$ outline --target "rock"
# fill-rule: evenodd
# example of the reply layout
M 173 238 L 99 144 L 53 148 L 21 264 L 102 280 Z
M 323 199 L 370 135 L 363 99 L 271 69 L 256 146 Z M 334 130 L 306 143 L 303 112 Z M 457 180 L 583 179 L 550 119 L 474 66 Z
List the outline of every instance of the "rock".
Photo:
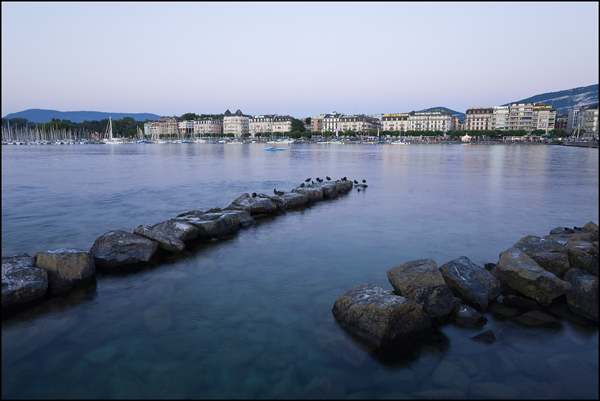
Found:
M 171 219 L 151 226 L 141 225 L 134 230 L 134 234 L 144 237 L 157 242 L 159 248 L 168 251 L 175 253 L 181 253 L 185 247 L 185 241 L 192 240 L 198 236 L 198 228 L 194 225 L 180 219 Z
M 251 196 L 246 192 L 239 197 L 234 200 L 225 210 L 241 210 L 249 212 L 251 215 L 262 214 L 268 213 L 267 214 L 276 212 L 277 208 L 276 204 L 267 196 L 263 194 L 260 195 L 255 198 Z
M 93 278 L 96 272 L 96 268 L 94 258 L 90 252 L 77 249 L 59 249 L 50 251 L 35 253 L 35 266 L 46 270 L 48 274 L 49 289 L 52 294 L 58 294 L 67 292 L 71 290 L 73 286 L 79 282 Z
M 120 230 L 115 230 L 107 233 L 96 239 L 90 251 L 94 258 L 97 267 L 110 268 L 127 265 L 133 265 L 150 261 L 157 251 L 158 247 L 158 243 L 142 236 Z
M 497 264 L 496 271 L 497 277 L 501 283 L 530 298 L 545 306 L 549 305 L 553 299 L 564 294 L 570 289 L 571 285 L 547 271 L 540 266 L 524 252 L 514 246 L 500 254 L 500 258 Z
M 524 313 L 515 317 L 511 318 L 511 321 L 519 323 L 523 325 L 534 327 L 555 327 L 560 326 L 560 322 L 549 314 L 542 311 L 537 310 L 533 310 Z
M 206 239 L 217 238 L 224 235 L 228 235 L 239 230 L 241 226 L 249 226 L 256 223 L 248 211 L 240 210 L 227 210 L 225 211 L 210 213 L 204 213 L 200 211 L 191 211 L 177 216 L 178 220 L 187 222 L 197 228 L 197 237 L 201 239 Z
M 599 269 L 598 256 L 598 241 L 592 243 L 585 241 L 577 241 L 568 239 L 565 245 L 568 254 L 568 258 L 570 267 L 578 268 L 587 272 L 595 276 L 598 276 Z
M 497 341 L 497 340 L 492 330 L 488 330 L 486 331 L 481 333 L 470 338 L 476 341 L 487 343 L 492 343 Z
M 303 194 L 307 196 L 309 202 L 313 202 L 322 201 L 324 197 L 322 189 L 314 184 L 314 186 L 308 187 L 300 187 L 292 189 L 291 193 L 298 193 Z
M 599 240 L 599 228 L 597 224 L 593 222 L 590 221 L 583 226 L 582 228 L 582 232 L 592 234 L 593 238 L 591 242 L 598 242 Z
M 305 206 L 309 202 L 309 198 L 306 194 L 293 192 L 288 192 L 280 197 L 285 201 L 286 207 L 290 209 Z
M 572 268 L 564 276 L 564 280 L 571 284 L 571 288 L 566 294 L 567 303 L 571 311 L 598 323 L 598 301 L 599 303 L 598 295 L 599 291 L 598 284 L 598 277 L 587 273 L 577 268 Z
M 429 330 L 432 325 L 430 318 L 424 312 L 422 306 L 404 297 L 396 295 L 393 292 L 372 284 L 362 284 L 340 295 L 334 302 L 333 313 L 337 320 L 344 328 L 360 337 L 376 347 L 386 346 L 395 343 L 409 343 L 415 340 L 423 333 Z
M 320 183 L 315 183 L 314 187 L 322 190 L 324 200 L 325 199 L 330 199 L 334 198 L 338 196 L 338 187 L 335 183 L 329 182 L 324 182 Z
M 489 302 L 495 299 L 500 295 L 501 289 L 500 282 L 487 270 L 473 263 L 469 258 L 463 256 L 441 266 L 439 269 L 445 281 L 454 295 L 461 299 L 464 304 L 471 306 L 480 312 L 484 312 L 487 309 Z
M 35 258 L 25 254 L 18 255 L 2 258 L 2 275 L 1 279 L 2 283 L 2 310 L 4 311 L 15 306 L 25 305 L 43 299 L 48 289 L 48 274 L 46 270 L 35 267 Z
M 448 318 L 453 309 L 461 303 L 460 299 L 456 298 L 445 281 L 435 262 L 428 259 L 421 259 L 404 263 L 387 271 L 388 278 L 394 289 L 396 294 L 403 296 L 423 306 L 424 310 L 431 319 L 442 322 Z
M 451 317 L 455 324 L 461 327 L 468 328 L 472 328 L 479 327 L 487 323 L 487 319 L 484 315 L 480 313 L 475 309 L 467 305 L 458 305 L 454 310 Z
M 548 271 L 559 277 L 570 268 L 567 249 L 555 240 L 530 235 L 523 238 L 513 246 L 524 252 L 543 268 Z
M 508 307 L 513 307 L 523 309 L 531 309 L 542 310 L 546 308 L 536 301 L 530 298 L 525 297 L 514 294 L 506 294 L 502 300 L 502 304 Z
M 574 233 L 574 230 L 570 228 L 564 227 L 556 227 L 550 231 L 550 235 L 561 234 L 570 234 Z

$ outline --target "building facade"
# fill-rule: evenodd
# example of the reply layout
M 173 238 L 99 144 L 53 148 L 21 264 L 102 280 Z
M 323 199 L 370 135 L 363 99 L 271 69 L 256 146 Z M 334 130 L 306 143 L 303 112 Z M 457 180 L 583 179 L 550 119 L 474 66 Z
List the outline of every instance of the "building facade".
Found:
M 555 125 L 555 129 L 559 129 L 567 131 L 568 115 L 568 113 L 564 113 L 556 116 Z
M 338 128 L 339 121 L 343 114 L 335 112 L 333 112 L 325 115 L 323 119 L 323 131 L 335 132 L 339 129 Z
M 223 125 L 221 119 L 214 119 L 210 117 L 206 117 L 208 118 L 197 119 L 193 121 L 193 128 L 195 136 L 217 136 L 223 134 Z
M 509 129 L 509 120 L 510 122 L 509 114 L 510 116 L 509 110 L 509 106 L 496 106 L 498 107 L 493 107 L 493 111 L 491 121 L 491 130 L 498 130 L 505 131 Z
M 276 116 L 273 120 L 273 132 L 286 133 L 288 133 L 292 131 L 292 121 L 294 119 L 290 116 L 287 115 L 283 116 Z
M 454 129 L 452 116 L 450 112 L 445 110 L 432 110 L 430 111 L 423 111 L 417 112 L 413 111 L 409 113 L 410 130 L 417 131 L 441 131 L 444 133 Z
M 474 107 L 470 108 L 466 111 L 464 129 L 469 131 L 480 130 L 491 130 L 492 125 L 493 107 Z
M 555 128 L 556 110 L 552 106 L 546 105 L 543 103 L 536 103 L 533 107 L 532 130 L 544 130 L 546 135 Z
M 258 115 L 250 118 L 249 121 L 249 132 L 253 138 L 257 133 L 267 133 L 271 134 L 273 131 L 273 121 L 276 115 Z
M 232 113 L 228 110 L 224 113 L 223 120 L 223 134 L 234 134 L 237 138 L 244 134 L 249 133 L 249 121 L 252 116 L 245 115 L 238 109 L 236 113 Z
M 393 114 L 383 114 L 381 123 L 383 131 L 394 131 L 405 132 L 410 129 L 409 114 L 407 113 L 395 113 Z
M 527 102 L 514 102 L 509 104 L 509 130 L 525 130 L 529 134 L 532 130 L 533 108 L 533 103 Z
M 311 118 L 311 131 L 314 132 L 323 132 L 324 123 L 324 119 L 325 115 L 321 114 L 322 115 L 315 116 Z
M 584 134 L 579 136 L 598 138 L 598 105 L 597 103 L 593 105 L 584 106 L 579 109 L 577 126 L 586 131 Z
M 339 119 L 337 128 L 339 132 L 354 131 L 352 132 L 359 133 L 357 132 L 365 133 L 369 131 L 377 131 L 380 127 L 379 119 L 370 116 L 362 115 L 342 115 Z

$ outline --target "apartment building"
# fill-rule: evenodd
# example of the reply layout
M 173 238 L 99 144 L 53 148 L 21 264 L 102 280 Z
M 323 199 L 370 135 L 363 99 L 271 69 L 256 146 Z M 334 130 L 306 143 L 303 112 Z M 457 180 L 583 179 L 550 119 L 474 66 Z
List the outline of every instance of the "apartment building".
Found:
M 178 122 L 178 134 L 181 136 L 186 136 L 188 137 L 194 134 L 194 124 L 193 120 L 182 120 Z
M 509 104 L 509 130 L 524 130 L 528 133 L 531 133 L 532 129 L 533 109 L 533 103 L 527 102 L 514 102 Z
M 341 132 L 351 131 L 356 132 L 360 132 L 364 133 L 370 131 L 377 131 L 380 127 L 380 119 L 373 117 L 364 115 L 344 115 L 340 116 L 338 123 L 338 131 Z
M 287 133 L 292 131 L 292 123 L 293 117 L 292 117 L 288 115 L 283 115 L 285 116 L 276 116 L 273 120 L 273 132 Z
M 339 121 L 343 114 L 335 112 L 333 112 L 325 115 L 323 119 L 323 131 L 335 132 L 339 129 L 338 128 Z
M 258 115 L 250 118 L 249 121 L 249 132 L 253 138 L 257 133 L 273 133 L 273 121 L 276 115 Z
M 224 113 L 223 120 L 223 134 L 233 134 L 237 137 L 241 136 L 244 134 L 249 133 L 249 120 L 252 116 L 245 115 L 238 109 L 236 113 L 232 113 L 228 110 Z
M 217 136 L 223 134 L 223 124 L 221 119 L 214 119 L 210 117 L 206 117 L 208 118 L 197 119 L 193 121 L 193 130 L 195 136 L 201 136 L 205 135 L 212 136 Z
M 568 113 L 567 128 L 567 132 L 570 134 L 573 130 L 577 128 L 578 117 L 579 109 L 573 109 L 575 110 L 570 110 Z
M 464 128 L 464 121 L 460 120 L 458 116 L 452 116 L 452 125 L 454 130 L 463 130 Z
M 175 138 L 178 134 L 179 122 L 184 120 L 182 118 L 176 117 L 164 117 L 157 121 L 156 128 L 158 134 L 164 137 Z
M 546 134 L 547 134 L 555 128 L 556 110 L 552 106 L 546 105 L 543 103 L 536 103 L 533 107 L 532 130 L 544 130 Z
M 314 132 L 323 132 L 323 126 L 325 114 L 320 114 L 322 115 L 315 116 L 311 118 L 311 131 Z
M 598 103 L 596 104 L 584 106 L 579 109 L 578 117 L 577 126 L 586 131 L 585 132 L 584 137 L 598 137 Z
M 383 114 L 381 123 L 383 131 L 394 131 L 405 132 L 410 129 L 409 114 L 407 113 L 395 113 L 393 114 Z
M 493 107 L 474 107 L 467 109 L 465 117 L 465 130 L 471 131 L 472 130 L 490 130 L 492 125 Z
M 509 106 L 498 106 L 493 108 L 491 120 L 491 130 L 498 130 L 505 131 L 509 129 L 509 120 L 510 122 L 509 113 Z
M 452 116 L 450 112 L 445 110 L 432 110 L 430 111 L 423 111 L 417 112 L 413 111 L 409 113 L 410 130 L 417 131 L 439 131 L 446 132 L 454 129 Z
M 556 116 L 555 125 L 555 129 L 561 129 L 566 131 L 567 129 L 568 117 L 568 113 L 564 113 Z

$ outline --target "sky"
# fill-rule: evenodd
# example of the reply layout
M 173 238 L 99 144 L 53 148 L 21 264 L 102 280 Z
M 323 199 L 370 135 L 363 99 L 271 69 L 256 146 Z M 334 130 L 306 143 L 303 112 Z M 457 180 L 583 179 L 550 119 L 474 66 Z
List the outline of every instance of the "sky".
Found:
M 180 116 L 185 113 L 221 114 L 228 110 L 249 115 L 274 114 L 303 118 L 334 112 L 349 114 L 403 113 L 441 106 L 463 113 L 470 107 L 493 107 L 544 93 L 598 84 L 599 2 L 139 2 L 2 2 L 2 21 L 2 116 L 32 108 L 66 111 L 94 111 L 128 113 L 152 113 L 163 116 Z

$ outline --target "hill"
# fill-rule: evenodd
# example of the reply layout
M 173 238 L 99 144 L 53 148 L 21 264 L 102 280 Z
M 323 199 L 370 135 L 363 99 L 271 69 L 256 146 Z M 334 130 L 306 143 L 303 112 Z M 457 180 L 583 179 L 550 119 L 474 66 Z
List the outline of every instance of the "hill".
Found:
M 525 99 L 520 100 L 517 102 L 527 102 L 538 103 L 542 102 L 553 107 L 557 110 L 557 115 L 561 114 L 565 114 L 572 110 L 580 108 L 582 106 L 598 103 L 599 95 L 599 84 L 595 84 L 589 86 L 570 89 L 555 92 L 551 92 L 533 96 Z M 505 107 L 508 103 L 504 105 Z
M 46 123 L 52 121 L 52 117 L 59 120 L 68 120 L 74 123 L 81 123 L 85 121 L 100 121 L 106 119 L 110 116 L 114 120 L 119 120 L 125 117 L 130 117 L 137 121 L 153 120 L 157 120 L 163 117 L 158 115 L 149 113 L 113 113 L 93 111 L 69 111 L 63 112 L 55 110 L 35 109 L 29 109 L 24 111 L 9 114 L 4 117 L 5 119 L 22 118 L 27 119 L 28 122 L 39 123 Z
M 441 110 L 450 112 L 452 116 L 457 116 L 460 120 L 464 120 L 465 118 L 465 113 L 459 112 L 443 107 L 433 107 L 426 109 L 420 111 L 424 111 Z

